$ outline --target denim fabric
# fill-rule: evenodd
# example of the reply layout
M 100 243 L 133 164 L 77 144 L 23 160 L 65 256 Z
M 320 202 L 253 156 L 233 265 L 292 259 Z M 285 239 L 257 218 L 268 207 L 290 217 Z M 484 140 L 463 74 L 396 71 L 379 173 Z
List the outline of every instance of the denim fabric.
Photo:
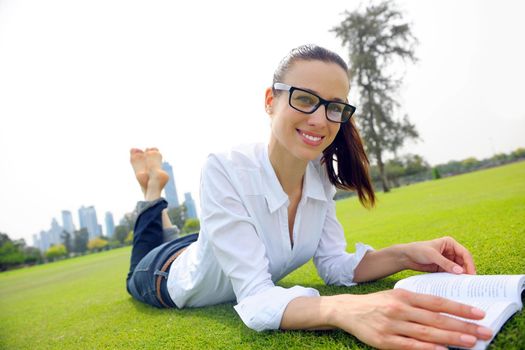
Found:
M 147 304 L 160 308 L 164 307 L 157 298 L 156 293 L 156 286 L 155 282 L 158 274 L 164 277 L 161 283 L 161 295 L 164 302 L 172 307 L 176 307 L 170 297 L 166 287 L 166 282 L 168 271 L 162 273 L 160 270 L 166 261 L 179 250 L 188 246 L 197 240 L 198 234 L 193 234 L 181 237 L 169 242 L 163 243 L 163 234 L 161 214 L 163 209 L 167 207 L 167 202 L 163 199 L 152 202 L 140 213 L 135 223 L 133 245 L 130 263 L 130 270 L 127 277 L 127 291 L 136 299 Z

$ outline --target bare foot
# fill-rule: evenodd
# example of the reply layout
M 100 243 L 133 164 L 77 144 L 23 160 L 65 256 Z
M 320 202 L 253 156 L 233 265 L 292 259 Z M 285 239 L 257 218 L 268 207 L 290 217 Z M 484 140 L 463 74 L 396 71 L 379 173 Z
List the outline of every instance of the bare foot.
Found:
M 144 153 L 146 166 L 148 173 L 148 179 L 146 191 L 145 196 L 146 200 L 151 201 L 160 198 L 163 189 L 169 179 L 169 174 L 162 169 L 162 156 L 157 148 L 147 148 Z
M 147 167 L 146 162 L 146 157 L 145 153 L 141 150 L 133 147 L 130 151 L 130 161 L 132 166 L 135 173 L 135 176 L 138 181 L 142 191 L 144 195 L 146 194 L 148 181 L 149 181 L 149 176 Z

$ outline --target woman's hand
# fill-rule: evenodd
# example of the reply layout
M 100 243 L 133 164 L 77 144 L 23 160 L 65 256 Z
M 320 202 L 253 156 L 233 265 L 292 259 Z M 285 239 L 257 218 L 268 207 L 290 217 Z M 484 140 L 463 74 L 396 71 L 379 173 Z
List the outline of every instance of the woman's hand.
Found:
M 332 314 L 332 325 L 351 333 L 365 343 L 381 349 L 446 349 L 442 346 L 451 346 L 472 347 L 478 339 L 489 340 L 492 335 L 490 329 L 440 314 L 445 313 L 469 319 L 480 319 L 484 317 L 484 312 L 473 307 L 435 296 L 414 293 L 401 289 L 397 289 L 365 295 L 341 295 L 333 296 L 334 308 Z
M 469 251 L 451 237 L 443 237 L 441 238 L 428 241 L 417 242 L 400 245 L 402 256 L 403 264 L 405 268 L 425 272 L 446 272 L 458 274 L 464 273 L 471 274 L 476 274 L 475 266 L 471 255 Z

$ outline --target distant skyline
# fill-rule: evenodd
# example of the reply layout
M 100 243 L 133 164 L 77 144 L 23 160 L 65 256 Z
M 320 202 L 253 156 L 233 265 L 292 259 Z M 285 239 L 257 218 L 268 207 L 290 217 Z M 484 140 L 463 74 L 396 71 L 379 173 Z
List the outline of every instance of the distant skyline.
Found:
M 200 169 L 209 153 L 228 149 L 237 144 L 251 142 L 266 142 L 269 135 L 269 121 L 263 107 L 264 89 L 270 85 L 274 69 L 282 57 L 292 48 L 305 43 L 315 43 L 335 51 L 347 60 L 348 52 L 330 30 L 341 22 L 343 11 L 357 8 L 361 1 L 335 0 L 319 6 L 319 2 L 306 0 L 251 2 L 229 1 L 155 2 L 140 0 L 94 0 L 87 2 L 63 0 L 1 0 L 0 5 L 0 165 L 0 230 L 14 239 L 23 238 L 29 243 L 32 235 L 49 226 L 53 218 L 59 218 L 63 209 L 75 212 L 81 206 L 94 205 L 100 215 L 111 210 L 117 222 L 142 196 L 129 165 L 129 148 L 158 147 L 173 167 L 178 193 L 192 192 L 198 211 Z M 397 115 L 408 114 L 421 136 L 420 142 L 407 144 L 402 153 L 418 153 L 433 165 L 474 156 L 479 159 L 525 146 L 525 111 L 522 104 L 525 75 L 525 47 L 523 43 L 525 2 L 505 0 L 427 0 L 396 0 L 420 43 L 416 50 L 418 62 L 400 68 L 406 72 L 399 95 L 400 106 Z M 356 99 L 351 89 L 350 100 Z

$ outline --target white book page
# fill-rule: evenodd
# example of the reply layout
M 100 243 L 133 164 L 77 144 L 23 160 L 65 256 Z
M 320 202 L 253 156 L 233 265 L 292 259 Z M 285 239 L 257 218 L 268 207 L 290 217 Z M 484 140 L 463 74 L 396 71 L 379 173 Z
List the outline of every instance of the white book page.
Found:
M 521 296 L 525 275 L 457 275 L 446 273 L 429 273 L 431 274 L 419 275 L 410 277 L 397 282 L 394 288 L 403 288 L 414 292 L 445 297 L 451 299 L 484 299 L 489 298 L 492 300 L 511 300 L 518 304 L 520 308 L 522 307 Z
M 489 299 L 481 299 L 475 300 L 471 299 L 461 300 L 461 298 L 458 302 L 476 307 L 485 311 L 486 315 L 483 319 L 474 321 L 475 320 L 465 319 L 460 317 L 449 315 L 448 316 L 468 322 L 484 326 L 493 330 L 493 337 L 486 341 L 478 340 L 475 347 L 472 349 L 485 349 L 499 331 L 503 325 L 513 314 L 519 310 L 518 304 L 510 301 L 496 301 Z

